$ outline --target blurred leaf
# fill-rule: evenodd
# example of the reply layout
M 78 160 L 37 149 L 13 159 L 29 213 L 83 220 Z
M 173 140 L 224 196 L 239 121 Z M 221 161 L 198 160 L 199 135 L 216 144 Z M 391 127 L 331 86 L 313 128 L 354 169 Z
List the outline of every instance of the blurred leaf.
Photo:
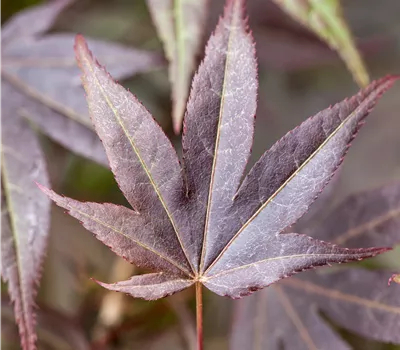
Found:
M 320 316 L 316 307 L 314 301 L 304 300 L 297 294 L 286 290 L 284 282 L 259 292 L 235 303 L 234 323 L 231 335 L 230 350 L 257 349 L 318 350 L 349 350 L 350 346 L 339 337 Z M 297 281 L 297 277 L 292 279 Z
M 351 247 L 370 247 L 378 244 L 383 245 L 392 246 L 400 243 L 400 181 L 374 189 L 349 196 L 346 200 L 338 205 L 336 209 L 331 212 L 328 217 L 320 222 L 319 225 L 309 229 L 306 228 L 301 231 L 313 237 L 324 240 L 331 241 L 339 245 L 345 245 Z
M 46 32 L 53 24 L 62 10 L 74 1 L 72 0 L 58 0 L 52 2 L 50 6 L 49 5 L 33 6 L 26 10 L 17 13 L 3 26 L 1 35 L 2 45 L 8 45 L 17 38 L 20 40 L 29 39 Z
M 177 134 L 180 132 L 187 99 L 189 94 L 190 81 L 196 62 L 196 57 L 199 51 L 206 22 L 206 17 L 208 4 L 208 0 L 147 0 L 148 6 L 159 36 L 163 43 L 164 47 L 165 53 L 170 63 L 169 70 L 170 79 L 172 86 L 173 112 L 173 120 L 174 130 Z
M 41 307 L 37 315 L 37 328 L 39 349 L 44 350 L 89 350 L 90 347 L 82 329 L 66 316 L 56 311 L 46 307 Z M 2 298 L 1 317 L 2 315 L 2 349 L 5 342 L 7 345 L 7 349 L 9 349 L 6 338 L 10 338 L 14 330 L 11 326 L 6 335 L 5 333 L 6 326 L 15 321 L 12 310 L 9 304 L 9 300 Z
M 6 82 L 2 81 L 2 90 L 2 210 L 1 251 L 2 277 L 7 283 L 10 297 L 14 304 L 14 310 L 19 327 L 21 342 L 23 349 L 35 349 L 36 334 L 35 329 L 35 321 L 34 302 L 41 273 L 41 266 L 46 247 L 50 217 L 50 202 L 40 194 L 34 182 L 49 184 L 48 176 L 45 166 L 45 161 L 36 136 L 27 121 L 20 117 L 16 112 L 23 99 L 22 95 Z
M 71 0 L 59 0 L 40 6 L 31 8 L 15 16 L 5 24 L 2 34 L 2 79 L 13 85 L 16 89 L 26 96 L 26 101 L 22 100 L 18 112 L 35 122 L 41 130 L 53 139 L 72 151 L 108 166 L 107 160 L 100 142 L 92 129 L 92 124 L 88 117 L 87 108 L 83 90 L 80 85 L 79 70 L 76 66 L 73 48 L 74 34 L 51 34 L 43 35 L 52 25 L 54 21 L 63 8 L 72 2 Z M 134 74 L 147 71 L 159 66 L 161 62 L 160 57 L 154 53 L 130 48 L 114 43 L 90 39 L 90 43 L 94 51 L 107 65 L 116 78 L 121 79 Z
M 310 300 L 316 302 L 323 311 L 338 324 L 365 337 L 385 342 L 400 343 L 400 334 L 397 327 L 400 322 L 400 298 L 398 298 L 398 291 L 385 286 L 386 278 L 384 271 L 378 271 L 374 272 L 361 269 L 348 269 L 330 274 L 311 274 L 302 280 L 288 280 L 287 286 L 296 294 L 306 294 Z
M 387 342 L 400 343 L 400 334 L 397 329 L 400 321 L 400 301 L 397 288 L 389 288 L 385 286 L 386 277 L 384 271 L 374 272 L 358 269 L 347 269 L 338 272 L 323 274 L 318 274 L 312 271 L 302 274 L 302 278 L 293 278 L 285 280 L 275 286 L 243 300 L 237 303 L 236 316 L 231 339 L 231 346 L 232 350 L 254 347 L 275 349 L 282 342 L 285 349 L 297 349 L 301 350 L 318 349 L 330 350 L 350 348 L 319 314 L 317 310 L 322 310 L 333 320 L 338 324 L 365 337 Z
M 289 14 L 301 23 L 306 26 L 327 42 L 330 47 L 338 51 L 340 55 L 345 62 L 352 74 L 356 82 L 362 87 L 368 84 L 369 80 L 368 74 L 360 55 L 355 46 L 349 29 L 342 15 L 342 11 L 339 0 L 273 0 Z

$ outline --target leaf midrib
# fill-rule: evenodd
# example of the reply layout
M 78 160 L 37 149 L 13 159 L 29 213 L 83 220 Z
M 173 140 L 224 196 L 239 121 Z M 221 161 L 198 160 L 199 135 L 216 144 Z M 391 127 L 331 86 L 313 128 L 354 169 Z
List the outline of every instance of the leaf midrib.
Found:
M 229 63 L 230 53 L 233 37 L 235 33 L 235 30 L 231 30 L 229 33 L 226 54 L 226 58 L 224 70 L 223 82 L 221 98 L 220 105 L 220 109 L 218 118 L 217 133 L 215 143 L 214 154 L 209 187 L 208 197 L 204 231 L 203 232 L 203 241 L 201 253 L 200 268 L 200 272 L 202 275 L 204 268 L 204 262 L 206 250 L 207 238 L 207 234 L 209 230 L 209 221 L 211 213 L 211 206 L 215 176 L 219 145 L 220 141 L 221 132 L 220 132 L 223 114 L 224 114 L 225 100 L 225 93 L 227 82 L 227 78 Z M 235 23 L 237 20 L 237 3 L 235 3 L 234 6 L 232 18 L 232 26 L 233 28 Z
M 29 325 L 30 322 L 28 321 L 27 316 L 31 314 L 28 312 L 29 307 L 26 303 L 25 297 L 26 297 L 25 289 L 22 283 L 22 279 L 23 273 L 22 268 L 21 255 L 19 252 L 19 240 L 17 236 L 16 229 L 16 221 L 13 208 L 10 190 L 8 186 L 9 181 L 7 179 L 6 163 L 5 158 L 2 151 L 1 153 L 2 163 L 1 165 L 2 175 L 4 179 L 3 184 L 5 195 L 6 206 L 8 210 L 9 214 L 11 230 L 13 237 L 16 260 L 16 264 L 18 273 L 18 287 L 16 288 L 22 308 L 23 314 L 19 316 L 22 321 L 23 322 L 26 334 L 25 335 L 28 346 L 30 346 L 30 339 L 32 335 L 30 332 L 31 327 Z M 6 267 L 2 266 L 2 270 Z M 12 281 L 9 279 L 9 284 Z

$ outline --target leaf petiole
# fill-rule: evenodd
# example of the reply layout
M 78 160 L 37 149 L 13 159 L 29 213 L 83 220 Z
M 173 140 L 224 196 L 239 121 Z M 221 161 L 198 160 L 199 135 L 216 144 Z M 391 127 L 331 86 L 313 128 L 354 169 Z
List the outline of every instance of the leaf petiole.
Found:
M 196 295 L 196 315 L 197 337 L 197 350 L 203 350 L 203 309 L 202 290 L 202 286 L 201 282 L 197 282 L 195 283 Z

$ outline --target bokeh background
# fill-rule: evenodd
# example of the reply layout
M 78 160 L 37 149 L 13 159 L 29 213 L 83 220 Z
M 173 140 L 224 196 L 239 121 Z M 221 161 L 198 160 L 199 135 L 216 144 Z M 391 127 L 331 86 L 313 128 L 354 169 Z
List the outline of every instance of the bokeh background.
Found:
M 82 330 L 94 349 L 189 349 L 187 341 L 193 337 L 194 290 L 190 289 L 167 299 L 154 302 L 135 300 L 119 293 L 109 293 L 90 280 L 90 276 L 108 282 L 126 278 L 134 272 L 133 267 L 116 256 L 80 226 L 78 222 L 64 214 L 60 208 L 53 207 L 49 247 L 38 299 L 41 341 L 39 349 L 72 349 L 72 337 L 76 337 L 77 328 Z M 267 0 L 248 0 L 249 23 L 254 33 L 259 62 L 260 89 L 252 163 L 279 138 L 302 121 L 320 110 L 356 92 L 358 88 L 339 57 L 311 34 L 293 21 Z M 383 97 L 352 147 L 344 163 L 332 206 L 351 193 L 400 179 L 400 85 L 398 82 L 393 89 Z M 52 31 L 57 32 L 79 32 L 89 36 L 122 43 L 134 47 L 162 51 L 162 47 L 152 23 L 144 0 L 79 0 L 60 15 Z M 400 0 L 342 0 L 344 14 L 362 52 L 372 78 L 377 78 L 389 73 L 400 73 Z M 79 199 L 120 203 L 125 202 L 109 170 L 73 154 L 43 136 L 42 141 L 48 161 L 52 184 L 61 193 Z M 153 72 L 138 75 L 122 82 L 147 106 L 179 149 L 179 137 L 172 134 L 170 88 L 166 66 Z M 206 292 L 205 297 L 205 349 L 227 349 L 231 322 L 232 301 Z M 2 349 L 19 349 L 18 334 L 12 320 L 12 311 L 3 296 L 2 325 Z M 2 0 L 2 24 L 16 12 L 40 2 L 35 0 Z M 341 330 L 344 337 L 358 349 L 400 349 L 396 347 L 365 340 Z M 400 269 L 400 253 L 398 249 L 368 263 L 368 267 L 383 266 Z M 223 0 L 212 0 L 205 38 L 205 42 L 215 25 L 223 7 Z

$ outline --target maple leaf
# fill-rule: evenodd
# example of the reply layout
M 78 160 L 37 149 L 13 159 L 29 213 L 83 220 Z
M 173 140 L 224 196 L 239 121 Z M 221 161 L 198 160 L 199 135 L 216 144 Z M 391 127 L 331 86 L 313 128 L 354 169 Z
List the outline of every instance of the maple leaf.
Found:
M 236 305 L 236 314 L 231 343 L 231 349 L 256 348 L 277 348 L 278 344 L 283 343 L 285 349 L 346 349 L 350 348 L 317 312 L 321 310 L 338 325 L 371 339 L 387 342 L 400 343 L 398 328 L 400 320 L 400 304 L 397 290 L 386 287 L 387 275 L 386 271 L 369 271 L 358 268 L 349 268 L 326 274 L 309 272 L 283 282 L 242 301 Z M 400 244 L 400 183 L 395 183 L 350 196 L 334 210 L 318 225 L 304 231 L 316 238 L 328 239 L 338 244 L 368 247 L 377 243 L 391 245 Z
M 186 104 L 189 92 L 190 79 L 195 67 L 196 59 L 200 46 L 206 21 L 207 6 L 208 0 L 146 0 L 158 34 L 163 43 L 165 53 L 169 61 L 169 74 L 172 87 L 173 110 L 172 115 L 174 131 L 178 134 L 180 131 Z
M 2 172 L 2 209 L 1 250 L 2 278 L 8 285 L 8 289 L 14 308 L 19 327 L 21 342 L 24 349 L 34 349 L 36 337 L 35 324 L 34 301 L 41 272 L 41 266 L 46 247 L 50 217 L 50 201 L 42 197 L 34 183 L 36 181 L 49 185 L 48 175 L 45 166 L 45 160 L 35 133 L 31 128 L 28 122 L 14 113 L 24 98 L 10 85 L 3 81 L 1 85 L 2 93 Z
M 108 162 L 101 144 L 93 130 L 87 111 L 87 107 L 79 77 L 79 70 L 76 66 L 74 55 L 72 50 L 75 34 L 60 33 L 52 34 L 45 34 L 51 27 L 61 11 L 73 2 L 72 0 L 58 0 L 47 4 L 31 8 L 18 14 L 9 20 L 2 28 L 2 80 L 14 86 L 24 98 L 13 114 L 20 114 L 34 122 L 45 134 L 71 151 L 107 166 Z M 142 72 L 148 71 L 160 65 L 161 61 L 159 55 L 151 52 L 126 47 L 119 44 L 98 40 L 90 39 L 89 42 L 94 51 L 110 69 L 116 79 L 121 79 Z
M 137 266 L 152 269 L 155 273 L 133 277 L 126 281 L 101 285 L 111 290 L 123 291 L 133 296 L 152 300 L 177 292 L 194 284 L 198 286 L 202 284 L 215 293 L 236 298 L 246 295 L 302 270 L 325 265 L 363 259 L 384 252 L 388 248 L 346 249 L 296 233 L 279 234 L 302 216 L 339 166 L 352 140 L 378 99 L 392 84 L 396 78 L 388 77 L 374 82 L 355 96 L 319 113 L 285 136 L 266 152 L 241 183 L 241 179 L 250 154 L 256 106 L 257 77 L 254 45 L 243 16 L 243 1 L 228 1 L 224 15 L 207 45 L 205 58 L 194 78 L 186 113 L 183 134 L 183 169 L 169 140 L 148 112 L 132 94 L 113 81 L 105 69 L 94 60 L 82 36 L 76 38 L 76 55 L 81 68 L 91 116 L 95 129 L 103 143 L 116 181 L 133 209 L 111 204 L 81 202 L 61 196 L 46 188 L 40 187 L 58 205 L 64 208 L 117 254 Z

